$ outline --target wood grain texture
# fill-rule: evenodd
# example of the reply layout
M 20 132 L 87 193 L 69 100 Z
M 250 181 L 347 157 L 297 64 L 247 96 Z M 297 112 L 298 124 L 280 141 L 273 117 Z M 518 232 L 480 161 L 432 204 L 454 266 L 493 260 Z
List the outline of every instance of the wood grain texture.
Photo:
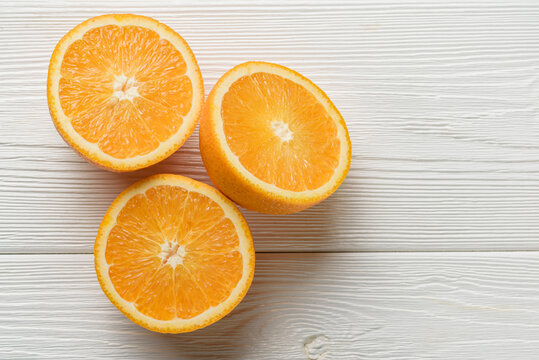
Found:
M 340 1 L 336 4 L 314 0 L 172 1 L 66 0 L 36 1 L 0 1 L 0 308 L 0 359 L 305 359 L 309 360 L 404 359 L 537 359 L 539 347 L 539 235 L 539 3 L 535 1 L 488 2 L 474 1 Z M 60 139 L 49 117 L 45 93 L 46 72 L 50 55 L 60 37 L 81 21 L 94 15 L 123 12 L 150 15 L 174 28 L 190 43 L 202 69 L 207 93 L 224 71 L 245 60 L 266 60 L 286 65 L 309 77 L 328 93 L 347 121 L 353 145 L 352 169 L 345 183 L 330 199 L 307 211 L 289 216 L 269 216 L 243 211 L 252 229 L 258 254 L 255 279 L 249 294 L 236 310 L 218 323 L 194 333 L 170 336 L 151 333 L 131 323 L 112 306 L 100 290 L 93 268 L 93 241 L 101 218 L 116 195 L 132 182 L 155 173 L 172 171 L 209 183 L 198 152 L 197 131 L 173 157 L 148 169 L 128 174 L 108 173 L 84 162 Z
M 115 196 L 127 185 L 144 176 L 162 171 L 179 173 L 208 182 L 197 148 L 197 134 L 169 160 L 144 171 L 122 175 L 107 173 L 84 162 L 60 139 L 49 117 L 45 96 L 46 71 L 51 50 L 62 35 L 82 20 L 101 13 L 132 12 L 153 16 L 178 31 L 191 44 L 203 72 L 207 92 L 226 69 L 246 60 L 265 60 L 284 64 L 308 76 L 328 93 L 347 120 L 353 144 L 352 168 L 346 181 L 335 195 L 317 207 L 294 216 L 278 217 L 264 216 L 244 211 L 256 238 L 258 251 L 318 251 L 539 250 L 539 123 L 537 101 L 539 94 L 539 2 L 486 3 L 474 2 L 429 3 L 375 2 L 351 1 L 337 4 L 297 1 L 218 3 L 196 3 L 185 1 L 57 1 L 5 1 L 0 4 L 0 120 L 2 136 L 0 143 L 0 253 L 54 252 L 89 253 L 100 219 Z
M 514 252 L 510 254 L 439 253 L 287 254 L 258 254 L 255 281 L 244 301 L 228 316 L 214 325 L 189 334 L 167 335 L 152 333 L 132 323 L 109 303 L 96 282 L 92 255 L 0 255 L 0 357 L 4 359 L 103 359 L 322 359 L 320 355 L 326 352 L 325 360 L 391 359 L 536 359 L 539 339 L 539 253 Z

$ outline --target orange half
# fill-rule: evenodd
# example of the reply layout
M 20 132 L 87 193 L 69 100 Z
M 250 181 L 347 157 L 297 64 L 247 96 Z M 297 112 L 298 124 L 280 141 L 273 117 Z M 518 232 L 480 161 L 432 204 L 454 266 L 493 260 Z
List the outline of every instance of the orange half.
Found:
M 203 109 L 200 128 L 200 147 L 203 160 L 212 182 L 229 197 L 246 208 L 265 213 L 280 214 L 291 213 L 305 209 L 323 200 L 333 193 L 343 181 L 350 167 L 351 155 L 351 144 L 346 125 L 342 117 L 327 95 L 312 82 L 295 71 L 279 65 L 263 62 L 248 62 L 236 66 L 221 77 L 212 90 Z
M 139 169 L 156 163 L 167 157 L 179 148 L 192 133 L 197 124 L 204 95 L 202 76 L 194 56 L 186 41 L 170 28 L 149 17 L 127 14 L 96 16 L 80 24 L 66 34 L 56 46 L 50 61 L 47 88 L 48 103 L 53 122 L 65 141 L 89 161 L 110 170 L 127 171 Z
M 100 226 L 94 249 L 96 273 L 103 290 L 113 304 L 132 321 L 150 330 L 168 333 L 175 333 L 191 331 L 213 323 L 229 313 L 244 297 L 253 279 L 255 257 L 252 239 L 249 229 L 242 215 L 232 202 L 218 191 L 210 186 L 179 175 L 155 175 L 134 184 L 119 195 L 108 210 Z

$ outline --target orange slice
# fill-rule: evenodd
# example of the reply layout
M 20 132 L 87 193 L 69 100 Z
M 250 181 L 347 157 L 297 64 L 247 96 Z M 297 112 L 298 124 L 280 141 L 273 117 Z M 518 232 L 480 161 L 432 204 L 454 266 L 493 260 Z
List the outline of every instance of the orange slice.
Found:
M 200 148 L 203 160 L 212 182 L 229 197 L 246 208 L 264 213 L 281 214 L 297 212 L 318 203 L 333 193 L 343 181 L 349 169 L 351 160 L 351 144 L 345 122 L 336 108 L 324 92 L 309 80 L 295 71 L 279 65 L 262 62 L 246 62 L 235 67 L 223 75 L 213 88 L 204 106 L 200 128 Z
M 100 226 L 94 249 L 96 273 L 103 290 L 113 304 L 132 321 L 150 330 L 168 333 L 188 332 L 208 325 L 228 314 L 242 299 L 250 286 L 254 273 L 255 254 L 250 231 L 242 215 L 232 202 L 218 191 L 210 186 L 182 176 L 165 174 L 152 176 L 136 183 L 121 193 L 111 205 Z
M 47 88 L 48 103 L 53 122 L 65 141 L 89 161 L 110 170 L 117 171 L 127 171 L 139 169 L 163 160 L 179 148 L 192 133 L 197 123 L 204 96 L 202 77 L 193 53 L 186 42 L 173 30 L 151 18 L 129 14 L 97 16 L 81 23 L 65 35 L 56 46 L 50 61 Z

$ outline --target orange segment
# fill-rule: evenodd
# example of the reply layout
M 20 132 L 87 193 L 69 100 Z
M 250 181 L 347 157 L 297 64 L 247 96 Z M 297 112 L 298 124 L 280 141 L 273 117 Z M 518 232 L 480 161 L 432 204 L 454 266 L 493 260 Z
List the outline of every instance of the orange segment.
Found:
M 348 172 L 351 158 L 351 144 L 344 120 L 327 96 L 309 80 L 290 69 L 274 64 L 259 62 L 249 62 L 237 66 L 225 74 L 217 83 L 208 97 L 201 121 L 200 136 L 201 154 L 211 179 L 225 194 L 240 204 L 252 210 L 269 213 L 290 213 L 304 209 L 324 199 L 336 190 Z
M 61 65 L 61 74 L 62 78 L 80 81 L 90 85 L 98 83 L 98 84 L 105 83 L 111 85 L 113 80 L 113 74 L 122 72 L 120 68 L 113 68 L 118 65 L 114 60 L 115 55 L 111 53 L 110 57 L 102 56 L 104 55 L 98 44 L 91 44 L 84 40 L 75 40 L 66 50 Z M 108 44 L 114 44 L 117 42 L 113 41 Z M 99 29 L 92 31 L 98 31 Z
M 180 267 L 175 270 L 175 280 L 174 285 L 176 305 L 176 317 L 184 319 L 189 319 L 205 311 L 209 308 L 209 303 L 205 294 L 191 274 L 185 267 Z
M 210 306 L 217 306 L 227 298 L 230 294 L 230 289 L 234 288 L 240 279 L 242 271 L 242 256 L 237 250 L 222 254 L 215 255 L 191 253 L 185 257 L 185 267 L 192 275 L 193 279 L 199 286 Z
M 112 156 L 118 159 L 124 159 L 147 154 L 160 145 L 153 133 L 153 129 L 148 126 L 146 122 L 142 120 L 137 110 L 131 102 L 125 100 L 117 103 L 114 107 L 114 112 L 112 117 L 105 128 L 99 127 L 92 129 L 85 129 L 82 131 L 89 130 L 88 132 L 99 137 L 97 144 L 104 153 Z M 102 134 L 97 133 L 98 130 L 103 130 Z M 88 122 L 89 125 L 95 122 Z M 104 107 L 109 106 L 105 103 Z
M 128 188 L 114 201 L 102 222 L 95 245 L 95 256 L 96 270 L 101 286 L 112 302 L 133 321 L 149 329 L 164 332 L 184 332 L 208 325 L 222 317 L 233 309 L 245 294 L 251 282 L 254 270 L 254 251 L 251 237 L 245 221 L 235 206 L 223 195 L 209 186 L 178 175 L 155 175 Z
M 231 220 L 224 218 L 210 229 L 201 234 L 193 235 L 192 232 L 188 242 L 186 242 L 186 250 L 190 252 L 195 252 L 200 255 L 229 253 L 237 249 L 239 242 L 238 236 L 237 236 L 234 225 Z
M 179 77 L 163 78 L 147 81 L 142 84 L 138 90 L 138 91 L 142 98 L 151 101 L 171 110 L 171 112 L 185 116 L 188 112 L 191 106 L 192 92 L 192 87 L 191 80 L 186 76 L 181 76 Z
M 107 275 L 112 283 L 115 284 L 114 289 L 121 298 L 129 302 L 133 302 L 137 299 L 139 294 L 142 289 L 153 277 L 157 269 L 160 265 L 159 259 L 154 256 L 150 257 L 137 257 L 127 262 L 115 265 L 111 265 Z
M 176 132 L 179 130 L 182 124 L 181 119 L 178 115 L 172 108 L 164 106 L 163 105 L 141 96 L 140 98 L 135 98 L 133 102 L 138 112 L 138 116 L 141 122 L 145 124 L 152 129 L 152 134 L 160 141 L 165 141 Z M 155 121 L 155 119 L 159 119 L 160 127 L 152 125 Z
M 109 78 L 113 78 L 113 74 L 118 74 L 123 72 L 123 63 L 117 60 L 120 50 L 120 39 L 122 27 L 117 24 L 111 25 L 104 23 L 103 26 L 89 28 L 86 32 L 82 33 L 82 41 L 85 46 L 85 50 L 87 50 L 94 61 L 91 62 L 92 67 L 99 67 L 103 74 Z M 65 64 L 69 64 L 73 72 L 83 72 L 86 70 L 76 61 L 81 51 L 70 52 L 74 46 L 70 45 L 62 63 L 62 75 L 64 76 Z M 95 80 L 93 76 L 87 80 Z
M 120 225 L 116 225 L 110 232 L 108 240 L 108 246 L 105 255 L 108 264 L 113 265 L 122 264 L 133 260 L 134 259 L 143 259 L 151 257 L 160 252 L 162 241 L 159 239 L 154 240 L 152 237 L 145 234 L 149 231 L 146 229 L 140 232 L 125 226 Z
M 59 86 L 60 92 L 60 100 L 64 113 L 68 116 L 72 118 L 81 113 L 96 113 L 102 109 L 106 109 L 106 103 L 111 97 L 113 93 L 111 85 L 113 83 L 101 83 L 99 82 L 87 83 L 78 79 L 61 78 Z M 86 126 L 87 129 L 92 127 Z
M 186 42 L 174 31 L 153 19 L 141 16 L 125 15 L 105 15 L 87 20 L 70 31 L 58 44 L 51 58 L 47 88 L 50 112 L 57 129 L 67 142 L 90 161 L 111 170 L 122 171 L 134 170 L 153 164 L 167 157 L 181 146 L 196 126 L 204 94 L 201 75 L 195 59 Z
M 170 266 L 161 266 L 154 270 L 153 275 L 145 284 L 134 303 L 136 308 L 143 314 L 157 320 L 171 320 L 176 318 L 176 304 L 174 296 L 174 287 L 173 278 L 175 269 Z
M 179 242 L 183 244 L 183 238 L 187 228 L 183 226 L 185 222 L 185 214 L 188 208 L 185 206 L 190 196 L 196 196 L 191 194 L 185 189 L 179 187 L 163 186 L 151 188 L 145 192 L 144 196 L 147 200 L 145 205 L 147 214 L 154 218 L 149 222 L 153 229 L 154 219 L 158 230 L 157 235 L 163 243 L 166 240 Z

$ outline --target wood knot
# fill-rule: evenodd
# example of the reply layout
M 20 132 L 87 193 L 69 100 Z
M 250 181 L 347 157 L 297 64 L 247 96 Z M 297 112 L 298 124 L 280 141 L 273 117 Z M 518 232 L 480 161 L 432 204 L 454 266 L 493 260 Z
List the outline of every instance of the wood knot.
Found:
M 323 360 L 328 356 L 329 352 L 329 339 L 327 336 L 319 334 L 320 335 L 313 335 L 306 338 L 303 343 L 303 350 L 307 360 Z

